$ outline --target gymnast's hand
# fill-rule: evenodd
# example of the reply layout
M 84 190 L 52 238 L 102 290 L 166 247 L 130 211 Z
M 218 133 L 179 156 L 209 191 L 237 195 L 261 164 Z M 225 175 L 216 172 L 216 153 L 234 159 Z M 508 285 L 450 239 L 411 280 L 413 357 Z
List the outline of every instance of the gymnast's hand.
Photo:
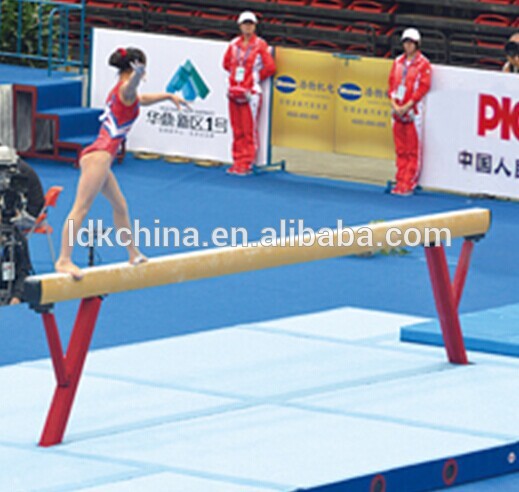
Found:
M 193 109 L 192 108 L 186 100 L 179 96 L 172 94 L 170 94 L 170 99 L 176 106 L 178 110 L 181 110 L 183 106 L 189 110 Z
M 146 66 L 138 61 L 133 61 L 135 62 L 130 63 L 130 65 L 136 76 L 140 79 L 144 77 L 146 70 Z

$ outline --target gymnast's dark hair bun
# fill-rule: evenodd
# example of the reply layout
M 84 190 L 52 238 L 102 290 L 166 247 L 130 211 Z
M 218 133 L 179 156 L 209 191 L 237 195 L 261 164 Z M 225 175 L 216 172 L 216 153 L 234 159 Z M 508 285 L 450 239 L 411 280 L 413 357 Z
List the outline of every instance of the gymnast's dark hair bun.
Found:
M 109 59 L 109 65 L 114 67 L 118 69 L 120 73 L 131 70 L 131 64 L 134 62 L 138 62 L 146 65 L 146 56 L 143 51 L 137 48 L 133 48 L 119 48 L 113 52 Z

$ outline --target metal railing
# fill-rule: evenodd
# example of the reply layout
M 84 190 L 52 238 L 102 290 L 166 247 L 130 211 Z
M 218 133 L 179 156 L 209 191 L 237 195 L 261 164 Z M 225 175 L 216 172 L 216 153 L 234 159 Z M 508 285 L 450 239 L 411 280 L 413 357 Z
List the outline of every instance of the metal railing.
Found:
M 76 68 L 82 75 L 85 64 L 85 0 L 80 0 L 79 4 L 47 0 L 17 0 L 16 33 L 16 45 L 14 50 L 0 50 L 0 57 L 47 63 L 48 76 L 51 76 L 53 70 L 59 68 Z M 77 53 L 71 48 L 71 32 L 70 28 L 71 18 L 79 23 L 79 36 Z M 4 40 L 6 23 L 3 19 L 7 2 L 3 2 L 0 6 L 0 39 Z M 27 3 L 34 6 L 34 14 L 24 19 L 24 7 Z M 24 48 L 24 37 L 35 41 L 36 47 Z

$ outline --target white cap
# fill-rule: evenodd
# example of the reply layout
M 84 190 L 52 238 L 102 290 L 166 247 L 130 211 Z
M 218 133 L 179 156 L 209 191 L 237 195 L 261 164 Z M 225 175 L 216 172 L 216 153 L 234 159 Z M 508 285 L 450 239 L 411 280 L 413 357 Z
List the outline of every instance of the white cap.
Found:
M 402 34 L 401 39 L 403 41 L 407 39 L 413 41 L 420 44 L 421 38 L 420 32 L 417 29 L 413 28 L 406 28 Z
M 240 24 L 247 21 L 253 22 L 255 24 L 259 23 L 256 16 L 253 12 L 249 11 L 243 11 L 239 16 L 237 23 Z

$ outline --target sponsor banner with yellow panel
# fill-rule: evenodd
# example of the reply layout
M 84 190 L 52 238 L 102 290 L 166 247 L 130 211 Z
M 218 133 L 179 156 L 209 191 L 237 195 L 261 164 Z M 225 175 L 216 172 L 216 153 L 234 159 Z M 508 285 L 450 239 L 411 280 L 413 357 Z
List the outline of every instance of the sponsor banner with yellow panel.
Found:
M 335 102 L 335 87 L 334 82 L 336 78 L 337 63 L 332 54 L 301 50 L 282 48 L 276 48 L 276 57 L 277 73 L 275 77 L 274 104 L 272 127 L 272 145 L 319 151 L 332 152 L 334 148 Z
M 339 153 L 390 159 L 394 157 L 394 148 L 391 124 L 391 108 L 389 99 L 387 95 L 387 82 L 392 63 L 391 60 L 361 57 L 355 58 L 338 58 L 337 62 L 339 66 L 337 72 L 338 79 L 336 83 L 338 87 L 335 115 L 335 152 Z
M 274 84 L 272 135 L 272 145 L 319 151 L 343 153 L 382 158 L 392 158 L 394 154 L 390 116 L 390 105 L 386 93 L 391 61 L 360 57 L 346 58 L 331 54 L 287 48 L 276 48 L 277 73 Z

